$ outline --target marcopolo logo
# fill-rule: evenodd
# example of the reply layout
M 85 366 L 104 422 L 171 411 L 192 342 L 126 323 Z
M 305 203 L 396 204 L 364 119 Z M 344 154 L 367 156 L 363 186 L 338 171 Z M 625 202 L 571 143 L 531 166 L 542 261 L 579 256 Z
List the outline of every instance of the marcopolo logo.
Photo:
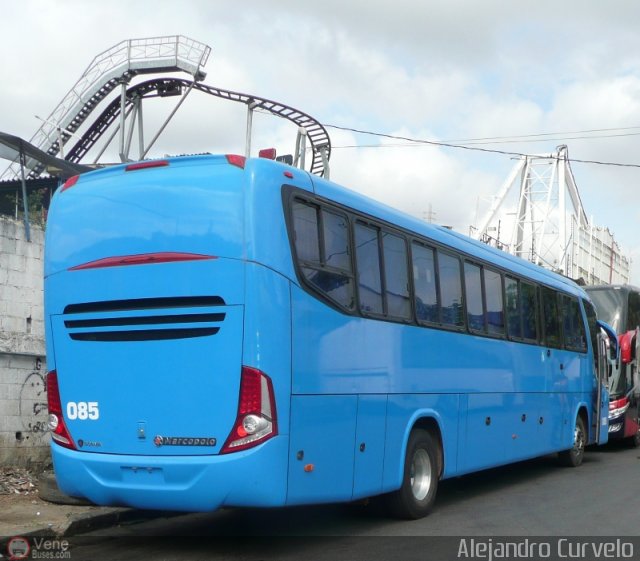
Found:
M 216 446 L 216 438 L 208 437 L 182 437 L 166 436 L 156 435 L 153 441 L 157 447 L 164 446 Z

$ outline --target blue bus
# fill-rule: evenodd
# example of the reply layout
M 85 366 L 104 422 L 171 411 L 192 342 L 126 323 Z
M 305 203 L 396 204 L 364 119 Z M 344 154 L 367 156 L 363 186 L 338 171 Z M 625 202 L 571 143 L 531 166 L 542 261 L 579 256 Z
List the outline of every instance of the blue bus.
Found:
M 204 155 L 132 163 L 91 172 L 68 180 L 54 195 L 46 228 L 45 293 L 49 418 L 55 474 L 61 491 L 104 505 L 207 512 L 223 506 L 272 507 L 381 497 L 395 516 L 422 518 L 433 506 L 439 480 L 555 452 L 567 466 L 580 465 L 587 445 L 606 442 L 608 397 L 602 381 L 603 344 L 594 309 L 586 293 L 572 281 L 443 228 L 427 224 L 297 168 L 268 159 Z

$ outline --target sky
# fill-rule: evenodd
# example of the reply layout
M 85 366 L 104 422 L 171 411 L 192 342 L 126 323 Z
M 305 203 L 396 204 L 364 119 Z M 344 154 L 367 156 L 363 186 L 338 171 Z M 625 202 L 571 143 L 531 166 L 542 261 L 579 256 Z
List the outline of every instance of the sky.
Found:
M 208 0 L 154 1 L 0 0 L 3 11 L 0 32 L 4 52 L 0 85 L 0 130 L 29 139 L 53 110 L 96 56 L 123 40 L 181 34 L 213 48 L 206 66 L 206 84 L 275 100 L 308 113 L 326 126 L 332 142 L 331 179 L 397 208 L 466 233 L 479 222 L 516 162 L 512 156 L 429 145 L 417 146 L 340 129 L 333 126 L 411 138 L 458 143 L 470 139 L 501 138 L 479 147 L 528 154 L 552 153 L 560 144 L 568 145 L 570 158 L 631 165 L 570 164 L 588 217 L 596 225 L 608 228 L 632 263 L 631 282 L 640 285 L 640 245 L 635 242 L 640 216 L 640 150 L 640 3 L 579 0 L 525 2 L 453 0 L 366 0 L 310 2 L 299 0 Z M 243 151 L 245 113 L 243 107 L 195 93 L 190 96 L 148 155 L 152 157 L 181 153 Z M 281 153 L 294 151 L 295 130 L 280 120 L 256 114 L 254 126 L 256 147 L 276 146 Z M 144 115 L 149 122 L 159 121 L 174 105 L 164 102 Z M 511 141 L 525 135 L 536 142 Z

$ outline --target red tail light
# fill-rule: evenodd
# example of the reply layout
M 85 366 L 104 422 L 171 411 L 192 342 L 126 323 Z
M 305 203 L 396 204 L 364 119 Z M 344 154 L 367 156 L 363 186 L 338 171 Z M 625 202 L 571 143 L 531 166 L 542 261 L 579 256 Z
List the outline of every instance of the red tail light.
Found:
M 47 373 L 47 394 L 49 415 L 48 426 L 50 430 L 52 439 L 59 444 L 64 447 L 75 450 L 76 447 L 65 424 L 62 412 L 62 408 L 57 378 L 57 373 L 55 370 Z
M 78 181 L 80 176 L 79 175 L 75 175 L 75 176 L 70 177 L 63 185 L 60 190 L 60 192 L 62 192 L 71 187 L 75 185 Z
M 629 401 L 625 396 L 623 398 L 611 401 L 609 404 L 609 411 L 608 415 L 609 419 L 614 419 L 622 415 L 626 412 L 629 407 Z
M 146 161 L 130 164 L 125 167 L 126 172 L 144 169 L 169 166 L 169 162 L 166 160 L 152 160 L 150 161 Z
M 609 407 L 610 410 L 618 409 L 623 407 L 628 404 L 628 398 L 624 397 L 623 398 L 616 400 L 610 402 Z
M 238 412 L 236 420 L 230 434 L 221 450 L 221 454 L 243 450 L 256 446 L 277 435 L 277 426 L 275 402 L 272 383 L 270 378 L 259 370 L 243 366 L 241 376 Z

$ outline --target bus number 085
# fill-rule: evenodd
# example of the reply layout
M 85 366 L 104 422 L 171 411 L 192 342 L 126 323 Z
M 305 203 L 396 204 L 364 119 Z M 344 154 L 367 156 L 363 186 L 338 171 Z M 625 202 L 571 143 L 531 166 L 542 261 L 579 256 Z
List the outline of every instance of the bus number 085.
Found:
M 99 406 L 98 402 L 68 402 L 66 408 L 67 418 L 70 420 L 97 420 L 99 417 Z

